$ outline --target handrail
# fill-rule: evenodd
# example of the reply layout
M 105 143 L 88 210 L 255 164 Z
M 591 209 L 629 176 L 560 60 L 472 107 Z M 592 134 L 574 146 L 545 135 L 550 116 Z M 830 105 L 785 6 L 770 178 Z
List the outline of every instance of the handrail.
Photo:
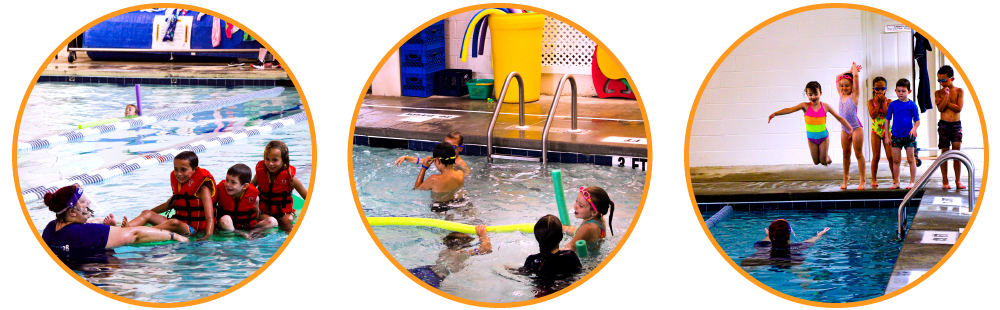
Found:
M 521 76 L 517 71 L 512 71 L 507 76 L 499 96 L 497 99 L 497 104 L 488 128 L 487 137 L 487 159 L 489 163 L 492 163 L 493 147 L 492 139 L 494 127 L 497 120 L 507 91 L 512 78 L 516 78 L 518 82 L 519 94 L 519 129 L 525 129 L 524 96 L 524 84 Z
M 549 111 L 543 131 L 542 140 L 542 146 L 541 157 L 542 165 L 545 166 L 547 162 L 547 144 L 549 129 L 554 118 L 554 114 L 557 108 L 564 84 L 567 80 L 570 81 L 571 91 L 571 132 L 575 132 L 579 131 L 577 128 L 577 86 L 574 76 L 565 73 L 560 80 L 556 89 L 552 104 Z
M 905 215 L 904 209 L 908 203 L 916 193 L 925 187 L 933 174 L 943 164 L 949 160 L 953 159 L 962 162 L 969 171 L 968 176 L 968 189 L 969 193 L 968 202 L 970 212 L 972 212 L 976 203 L 975 196 L 975 168 L 971 159 L 963 152 L 956 150 L 952 150 L 942 154 L 936 160 L 924 173 L 920 178 L 917 183 L 906 195 L 900 205 L 898 211 L 898 216 L 897 237 L 902 239 L 904 235 Z

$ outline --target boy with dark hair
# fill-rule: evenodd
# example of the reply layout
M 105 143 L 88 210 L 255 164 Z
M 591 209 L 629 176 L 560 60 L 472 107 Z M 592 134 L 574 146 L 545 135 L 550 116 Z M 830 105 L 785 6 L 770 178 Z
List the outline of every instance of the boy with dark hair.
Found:
M 463 171 L 464 175 L 469 175 L 470 170 L 464 160 L 458 154 L 464 150 L 464 135 L 458 131 L 452 131 L 445 136 L 444 141 L 452 145 L 455 150 L 456 154 L 454 169 Z M 403 156 L 395 161 L 395 165 L 399 166 L 402 162 L 419 163 L 419 158 L 412 156 Z M 433 156 L 428 156 L 423 159 L 431 158 Z
M 206 234 L 196 241 L 208 240 L 214 232 L 215 223 L 213 201 L 216 195 L 214 177 L 207 170 L 198 166 L 199 162 L 197 155 L 190 151 L 185 151 L 176 155 L 173 160 L 174 169 L 169 176 L 173 195 L 165 202 L 149 210 L 142 211 L 140 215 L 130 221 L 123 220 L 123 226 L 130 227 L 150 224 L 157 228 L 174 232 L 186 236 L 190 236 L 202 231 Z M 176 213 L 169 219 L 159 214 L 174 209 Z
M 964 105 L 963 100 L 964 90 L 953 85 L 954 77 L 954 71 L 951 66 L 945 65 L 940 68 L 937 73 L 938 80 L 936 81 L 942 86 L 940 90 L 935 91 L 935 101 L 937 109 L 940 113 L 940 119 L 938 123 L 938 146 L 941 150 L 942 154 L 952 149 L 956 150 L 960 149 L 963 135 L 960 117 L 960 113 Z M 954 164 L 955 178 L 955 182 L 957 189 L 963 189 L 967 188 L 960 182 L 961 166 L 959 160 L 953 160 Z M 950 189 L 948 177 L 948 165 L 944 164 L 940 166 L 943 179 L 943 189 Z
M 260 217 L 259 202 L 258 198 L 259 192 L 257 188 L 251 184 L 253 170 L 245 164 L 240 163 L 232 166 L 227 172 L 225 180 L 219 182 L 216 186 L 216 194 L 215 205 L 219 227 L 223 230 L 234 232 L 250 240 L 252 235 L 264 230 L 277 226 L 277 220 L 273 217 Z M 238 230 L 250 230 L 252 233 L 245 233 Z
M 889 104 L 886 118 L 890 125 L 891 141 L 892 150 L 893 154 L 891 167 L 893 176 L 893 184 L 890 189 L 899 189 L 901 154 L 904 148 L 910 168 L 910 184 L 905 188 L 909 189 L 914 186 L 914 180 L 916 173 L 916 160 L 914 156 L 916 145 L 917 128 L 920 126 L 919 112 L 918 108 L 914 102 L 908 99 L 908 95 L 913 92 L 910 88 L 910 82 L 905 78 L 897 81 L 895 91 L 897 95 L 897 100 L 893 101 Z

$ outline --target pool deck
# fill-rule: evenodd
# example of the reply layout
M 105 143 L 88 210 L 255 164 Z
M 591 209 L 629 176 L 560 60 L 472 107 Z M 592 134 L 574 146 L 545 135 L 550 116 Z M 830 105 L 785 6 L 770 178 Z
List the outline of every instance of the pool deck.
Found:
M 59 53 L 58 58 L 51 61 L 47 64 L 42 74 L 49 76 L 67 76 L 153 78 L 185 78 L 208 79 L 240 79 L 263 80 L 289 80 L 289 76 L 283 68 L 273 69 L 254 69 L 248 62 L 242 66 L 230 67 L 225 63 L 192 63 L 170 62 L 142 62 L 94 61 L 87 57 L 85 52 L 78 52 L 78 59 L 72 63 L 67 62 L 68 53 L 64 50 Z
M 714 167 L 690 167 L 690 173 L 693 192 L 698 203 L 719 202 L 772 201 L 818 200 L 850 200 L 901 199 L 907 194 L 907 189 L 889 190 L 892 182 L 888 163 L 883 161 L 879 166 L 878 180 L 880 185 L 878 189 L 869 188 L 865 190 L 857 190 L 859 176 L 856 163 L 852 165 L 850 174 L 852 178 L 847 190 L 841 190 L 843 166 L 839 162 L 828 166 L 814 165 L 746 166 Z M 982 183 L 982 176 L 985 165 L 983 161 L 976 161 L 976 191 Z M 933 177 L 925 189 L 940 189 L 942 184 L 939 170 Z M 934 158 L 927 158 L 921 167 L 917 167 L 917 178 L 925 172 Z M 901 169 L 901 186 L 905 187 L 909 179 L 909 169 Z M 952 181 L 950 193 L 956 192 L 953 171 L 949 171 L 949 177 Z M 963 167 L 962 180 L 964 186 L 967 181 L 967 172 Z M 865 174 L 870 182 L 870 175 Z
M 484 100 L 472 100 L 467 97 L 455 97 L 433 96 L 427 98 L 378 96 L 368 95 L 363 100 L 355 126 L 355 135 L 433 141 L 440 141 L 446 133 L 457 130 L 465 134 L 465 144 L 487 145 L 487 130 L 492 117 L 494 105 Z M 549 135 L 549 150 L 585 154 L 642 157 L 648 157 L 646 144 L 601 141 L 609 137 L 646 138 L 646 126 L 637 100 L 578 97 L 578 128 L 584 131 L 580 133 L 570 133 L 571 98 L 563 96 L 556 111 Z M 508 103 L 503 105 L 494 130 L 494 146 L 532 150 L 540 150 L 542 130 L 554 97 L 543 95 L 538 101 L 525 104 L 525 131 L 515 128 L 518 124 L 518 105 Z
M 915 281 L 940 262 L 953 247 L 960 234 L 960 230 L 965 228 L 971 217 L 968 207 L 968 191 L 945 191 L 938 189 L 927 189 L 924 194 L 917 212 L 904 239 L 903 244 L 885 291 L 886 295 Z M 943 201 L 934 202 L 940 196 L 952 201 Z M 976 195 L 977 199 L 979 194 L 977 190 Z

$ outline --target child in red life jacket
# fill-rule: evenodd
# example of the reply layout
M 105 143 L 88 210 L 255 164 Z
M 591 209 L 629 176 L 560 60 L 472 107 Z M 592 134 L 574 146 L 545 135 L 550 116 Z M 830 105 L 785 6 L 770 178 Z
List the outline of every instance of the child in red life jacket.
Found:
M 241 163 L 232 166 L 227 172 L 225 179 L 216 185 L 216 190 L 215 205 L 216 215 L 220 229 L 237 233 L 245 238 L 250 239 L 258 232 L 277 226 L 277 222 L 272 216 L 258 222 L 259 213 L 258 199 L 259 193 L 256 187 L 250 184 L 252 177 L 252 170 L 246 165 Z M 251 233 L 246 233 L 237 230 L 245 230 Z
M 207 240 L 214 232 L 214 217 L 213 198 L 216 190 L 214 178 L 207 170 L 198 167 L 198 157 L 194 152 L 185 151 L 176 155 L 173 160 L 174 170 L 170 175 L 171 188 L 173 195 L 164 203 L 157 206 L 150 210 L 145 210 L 137 217 L 125 222 L 124 226 L 129 227 L 150 224 L 157 228 L 175 232 L 185 236 L 189 236 L 204 230 L 204 236 L 196 240 L 201 241 Z M 169 219 L 159 214 L 174 209 L 176 213 Z
M 264 160 L 257 163 L 255 170 L 256 173 L 251 183 L 259 189 L 259 204 L 262 215 L 259 220 L 263 220 L 267 217 L 276 218 L 280 228 L 286 232 L 290 232 L 293 225 L 292 221 L 294 212 L 293 205 L 292 190 L 297 191 L 301 197 L 307 198 L 307 191 L 303 184 L 295 176 L 296 168 L 289 163 L 289 153 L 287 145 L 281 141 L 275 140 L 266 144 L 263 156 Z

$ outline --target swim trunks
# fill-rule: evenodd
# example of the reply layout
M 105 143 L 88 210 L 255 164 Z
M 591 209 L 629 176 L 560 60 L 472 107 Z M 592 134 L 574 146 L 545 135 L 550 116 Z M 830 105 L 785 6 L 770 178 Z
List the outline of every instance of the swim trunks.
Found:
M 852 133 L 854 129 L 862 127 L 860 120 L 857 115 L 857 106 L 849 96 L 846 102 L 840 102 L 839 109 L 841 116 L 847 121 L 851 128 L 845 127 L 841 125 L 844 132 L 848 133 Z
M 962 136 L 963 138 L 961 121 L 951 122 L 939 120 L 938 125 L 938 137 L 939 139 L 938 148 L 943 149 L 952 147 L 952 143 L 957 142 L 962 142 Z
M 407 270 L 418 278 L 432 287 L 436 288 L 440 288 L 440 283 L 443 279 L 436 274 L 433 270 L 431 265 L 427 265 L 410 269 Z
M 916 142 L 914 137 L 905 137 L 901 138 L 895 137 L 891 137 L 892 145 L 892 147 L 897 148 L 903 148 L 916 147 Z
M 459 208 L 467 206 L 471 200 L 467 197 L 460 198 L 444 202 L 435 202 L 430 205 L 432 212 L 442 212 L 457 208 Z
M 819 109 L 815 110 L 811 109 L 809 104 L 806 105 L 805 120 L 807 131 L 807 140 L 812 143 L 819 145 L 823 143 L 828 137 L 828 132 L 826 128 L 826 112 L 822 103 L 821 102 Z

